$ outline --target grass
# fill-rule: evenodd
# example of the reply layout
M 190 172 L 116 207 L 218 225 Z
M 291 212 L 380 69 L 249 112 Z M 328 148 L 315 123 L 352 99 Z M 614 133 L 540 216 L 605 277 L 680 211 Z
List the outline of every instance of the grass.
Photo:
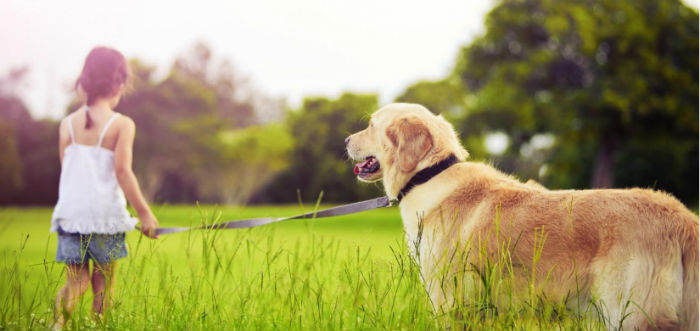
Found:
M 215 330 L 436 330 L 455 325 L 454 320 L 434 313 L 422 282 L 419 269 L 408 254 L 398 210 L 393 207 L 353 215 L 313 221 L 294 220 L 247 230 L 197 231 L 163 236 L 157 240 L 150 240 L 133 231 L 127 235 L 130 256 L 119 263 L 114 310 L 100 321 L 91 320 L 91 292 L 84 296 L 68 326 L 73 329 Z M 52 320 L 53 301 L 58 290 L 65 282 L 64 265 L 54 262 L 57 236 L 48 232 L 51 208 L 6 208 L 0 210 L 0 330 L 48 329 Z M 598 321 L 573 314 L 559 304 L 547 302 L 533 292 L 526 301 L 507 299 L 512 296 L 507 268 L 493 268 L 471 273 L 488 291 L 476 291 L 470 301 L 480 304 L 461 306 L 463 329 L 567 330 L 576 329 L 605 329 Z M 270 207 L 161 206 L 154 210 L 163 226 L 182 226 L 259 216 L 288 216 L 307 211 L 298 206 Z M 507 303 L 497 307 L 495 301 Z

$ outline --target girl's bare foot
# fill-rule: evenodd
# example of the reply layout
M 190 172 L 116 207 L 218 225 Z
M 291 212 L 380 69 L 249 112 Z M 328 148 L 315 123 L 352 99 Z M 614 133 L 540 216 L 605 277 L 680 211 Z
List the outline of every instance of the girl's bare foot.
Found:
M 50 328 L 55 331 L 62 330 L 64 330 L 63 329 L 65 322 L 63 316 L 58 316 L 54 321 Z

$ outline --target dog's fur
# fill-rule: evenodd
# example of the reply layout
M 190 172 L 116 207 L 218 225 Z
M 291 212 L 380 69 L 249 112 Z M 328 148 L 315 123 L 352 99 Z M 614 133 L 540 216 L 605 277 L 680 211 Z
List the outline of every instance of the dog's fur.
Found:
M 534 182 L 523 183 L 483 163 L 459 162 L 425 183 L 415 187 L 400 201 L 400 210 L 410 250 L 420 265 L 426 288 L 437 312 L 448 312 L 463 301 L 474 288 L 465 282 L 451 281 L 461 268 L 483 266 L 485 259 L 507 255 L 524 285 L 534 278 L 536 287 L 548 298 L 568 302 L 596 302 L 597 309 L 604 308 L 608 328 L 637 329 L 698 330 L 698 218 L 676 199 L 665 193 L 644 189 L 574 190 L 552 191 Z M 372 155 L 379 161 L 380 171 L 359 178 L 364 181 L 382 180 L 387 196 L 395 199 L 402 188 L 417 172 L 433 165 L 453 154 L 462 162 L 468 157 L 451 125 L 440 116 L 435 116 L 419 104 L 391 104 L 372 114 L 369 128 L 349 136 L 347 147 L 350 157 L 358 161 Z M 451 266 L 455 256 L 462 257 L 461 266 Z M 533 260 L 539 247 L 541 255 Z

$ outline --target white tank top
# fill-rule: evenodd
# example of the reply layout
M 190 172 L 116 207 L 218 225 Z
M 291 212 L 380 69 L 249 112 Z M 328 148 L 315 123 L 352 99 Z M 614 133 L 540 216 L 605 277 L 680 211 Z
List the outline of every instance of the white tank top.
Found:
M 101 147 L 104 136 L 109 127 L 119 114 L 115 113 L 107 122 L 101 132 L 96 146 L 76 143 L 72 124 L 73 114 L 68 119 L 68 124 L 71 144 L 65 148 L 59 184 L 59 197 L 52 216 L 51 227 L 51 232 L 57 232 L 59 226 L 64 232 L 87 234 L 91 233 L 114 234 L 132 230 L 137 222 L 136 218 L 131 217 L 126 208 L 126 200 L 123 192 L 119 185 L 114 168 L 114 151 Z

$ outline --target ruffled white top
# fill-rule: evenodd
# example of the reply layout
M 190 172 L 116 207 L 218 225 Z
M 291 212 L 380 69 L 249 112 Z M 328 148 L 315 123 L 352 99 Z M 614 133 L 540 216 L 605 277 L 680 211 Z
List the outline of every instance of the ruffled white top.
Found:
M 76 144 L 72 124 L 72 114 L 68 121 L 71 144 L 65 148 L 59 184 L 59 198 L 52 215 L 51 232 L 57 232 L 59 225 L 64 232 L 87 234 L 91 233 L 108 234 L 114 234 L 133 230 L 138 220 L 130 216 L 126 208 L 126 199 L 116 177 L 114 165 L 114 152 L 101 146 L 106 131 L 119 114 L 115 113 L 109 120 L 101 131 L 97 145 Z

